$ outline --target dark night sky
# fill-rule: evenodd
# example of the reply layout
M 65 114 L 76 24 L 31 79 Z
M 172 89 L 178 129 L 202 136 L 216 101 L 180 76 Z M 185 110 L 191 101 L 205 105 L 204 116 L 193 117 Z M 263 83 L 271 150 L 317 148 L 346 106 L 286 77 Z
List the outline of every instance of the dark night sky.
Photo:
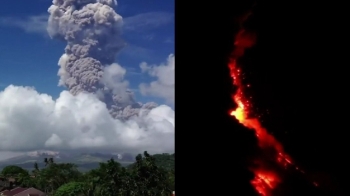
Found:
M 348 162 L 345 157 L 348 138 L 346 133 L 347 127 L 348 96 L 346 91 L 347 87 L 346 66 L 348 59 L 346 54 L 347 36 L 346 26 L 342 25 L 342 20 L 346 19 L 342 11 L 329 4 L 318 4 L 298 6 L 294 5 L 280 5 L 272 4 L 277 8 L 273 10 L 266 9 L 267 4 L 257 8 L 255 18 L 256 31 L 259 37 L 257 45 L 245 58 L 254 60 L 248 61 L 245 66 L 250 75 L 246 78 L 252 85 L 251 93 L 253 94 L 255 106 L 262 112 L 268 109 L 270 113 L 264 115 L 263 119 L 267 128 L 283 143 L 286 149 L 310 174 L 320 181 L 326 183 L 324 188 L 345 189 L 346 181 Z M 330 12 L 337 9 L 336 13 Z
M 242 60 L 243 71 L 247 74 L 246 80 L 252 87 L 248 93 L 253 96 L 253 103 L 265 126 L 285 146 L 286 150 L 308 173 L 307 177 L 315 178 L 325 184 L 316 194 L 311 188 L 309 193 L 320 195 L 345 195 L 346 179 L 348 175 L 348 161 L 346 148 L 348 143 L 347 131 L 349 100 L 347 89 L 347 62 L 348 31 L 344 25 L 346 21 L 345 12 L 334 5 L 318 3 L 289 4 L 263 3 L 259 2 L 254 11 L 254 18 L 249 21 L 248 27 L 258 33 L 258 41 L 255 47 L 248 51 Z M 205 151 L 204 154 L 214 154 L 221 160 L 227 160 L 219 163 L 219 173 L 204 172 L 209 179 L 226 177 L 233 176 L 232 181 L 221 181 L 215 188 L 217 196 L 226 190 L 243 191 L 249 196 L 249 173 L 245 168 L 246 158 L 257 152 L 255 137 L 227 115 L 227 111 L 232 103 L 230 99 L 231 83 L 227 67 L 227 57 L 233 47 L 233 36 L 238 30 L 233 19 L 252 8 L 253 1 L 235 2 L 210 5 L 210 22 L 204 20 L 204 14 L 190 15 L 190 23 L 195 30 L 191 32 L 180 30 L 175 34 L 180 38 L 187 36 L 191 43 L 190 51 L 186 51 L 188 41 L 176 43 L 179 54 L 184 53 L 189 56 L 182 60 L 186 64 L 190 56 L 197 55 L 190 64 L 196 65 L 193 71 L 187 71 L 191 75 L 188 80 L 196 87 L 193 93 L 200 96 L 200 101 L 205 103 L 195 106 L 191 103 L 192 110 L 199 114 L 201 125 L 193 125 L 193 130 L 197 130 L 193 137 L 185 135 L 189 143 L 194 140 L 204 145 L 197 144 L 193 151 Z M 289 176 L 280 195 L 298 195 L 308 189 L 304 181 L 294 176 Z M 178 112 L 187 113 L 180 104 L 187 101 L 179 95 L 177 99 Z M 179 65 L 177 74 L 185 72 Z M 176 128 L 182 130 L 180 122 Z M 201 169 L 196 176 L 203 175 Z M 179 121 L 187 121 L 179 116 Z M 209 126 L 216 130 L 211 132 Z M 206 184 L 210 187 L 209 182 L 201 182 Z M 209 139 L 212 146 L 208 146 Z M 209 27 L 207 23 L 214 24 Z M 183 128 L 190 130 L 188 126 Z M 180 173 L 178 179 L 182 179 Z

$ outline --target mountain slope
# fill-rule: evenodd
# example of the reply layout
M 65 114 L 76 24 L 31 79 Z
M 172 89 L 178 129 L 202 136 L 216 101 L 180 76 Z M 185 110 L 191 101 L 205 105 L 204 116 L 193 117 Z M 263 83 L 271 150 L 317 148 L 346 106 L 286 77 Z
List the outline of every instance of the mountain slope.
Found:
M 52 151 L 34 151 L 23 155 L 0 161 L 0 170 L 6 166 L 11 165 L 17 165 L 21 167 L 30 171 L 34 168 L 34 163 L 37 162 L 39 167 L 45 167 L 44 158 L 53 158 L 55 162 L 60 163 L 62 162 L 67 163 L 67 162 L 77 164 L 80 170 L 84 171 L 96 168 L 98 167 L 100 162 L 104 162 L 112 158 L 119 162 L 125 166 L 130 164 L 134 162 L 134 156 L 129 154 L 114 154 L 108 153 L 110 154 L 98 153 L 67 153 Z

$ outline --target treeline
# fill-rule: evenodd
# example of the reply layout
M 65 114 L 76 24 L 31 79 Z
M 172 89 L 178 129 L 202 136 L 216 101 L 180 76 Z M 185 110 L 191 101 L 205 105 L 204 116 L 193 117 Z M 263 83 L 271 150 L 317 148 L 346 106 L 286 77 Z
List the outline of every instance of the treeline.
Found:
M 71 163 L 57 163 L 51 158 L 44 160 L 46 166 L 43 168 L 39 168 L 37 163 L 34 164 L 34 169 L 30 172 L 18 166 L 13 165 L 5 167 L 1 172 L 1 177 L 12 178 L 16 180 L 15 184 L 24 187 L 33 187 L 53 196 L 142 196 L 170 196 L 175 187 L 175 154 L 165 154 L 149 155 L 146 150 L 143 154 L 136 155 L 136 162 L 127 167 L 122 167 L 120 163 L 112 159 L 100 164 L 98 168 L 89 171 L 85 173 L 80 172 L 75 164 Z

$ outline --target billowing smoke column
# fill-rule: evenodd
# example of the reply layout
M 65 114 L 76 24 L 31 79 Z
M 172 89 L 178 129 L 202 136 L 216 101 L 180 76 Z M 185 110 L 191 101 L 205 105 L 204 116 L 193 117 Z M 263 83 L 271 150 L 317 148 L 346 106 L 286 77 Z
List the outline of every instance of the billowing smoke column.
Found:
M 59 85 L 66 86 L 73 95 L 83 92 L 93 93 L 97 95 L 101 100 L 105 102 L 112 116 L 121 119 L 126 119 L 134 115 L 139 113 L 140 109 L 148 110 L 156 107 L 156 103 L 151 103 L 143 104 L 135 102 L 132 92 L 122 88 L 114 89 L 104 83 L 103 79 L 105 66 L 111 65 L 115 60 L 117 53 L 123 48 L 125 44 L 121 38 L 121 33 L 123 22 L 122 17 L 115 12 L 113 8 L 118 4 L 115 0 L 53 0 L 53 3 L 48 10 L 50 14 L 47 30 L 51 38 L 58 39 L 67 42 L 65 52 L 59 60 L 59 64 L 60 68 L 58 74 L 60 77 Z
M 238 121 L 246 127 L 254 131 L 258 140 L 261 151 L 260 156 L 255 158 L 254 163 L 250 168 L 254 173 L 255 177 L 251 182 L 259 194 L 263 196 L 272 196 L 273 191 L 282 180 L 279 171 L 280 169 L 291 168 L 303 173 L 305 172 L 294 164 L 289 156 L 285 152 L 281 143 L 278 142 L 261 124 L 258 118 L 255 118 L 250 109 L 251 109 L 252 105 L 246 97 L 243 90 L 250 85 L 244 86 L 241 82 L 243 74 L 238 64 L 239 58 L 243 56 L 246 49 L 251 47 L 255 44 L 256 38 L 255 34 L 243 28 L 242 27 L 235 37 L 234 48 L 230 58 L 229 67 L 231 76 L 233 79 L 234 85 L 238 88 L 232 96 L 233 101 L 237 104 L 237 108 L 230 111 L 230 115 L 235 117 Z M 319 185 L 315 182 L 313 182 L 315 186 Z M 247 16 L 243 19 L 246 20 Z

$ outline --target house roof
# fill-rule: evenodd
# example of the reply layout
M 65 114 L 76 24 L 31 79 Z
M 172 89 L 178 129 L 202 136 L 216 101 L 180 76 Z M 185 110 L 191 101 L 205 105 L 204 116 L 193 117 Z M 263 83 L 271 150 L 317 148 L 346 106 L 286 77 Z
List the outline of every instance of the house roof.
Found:
M 32 187 L 30 188 L 26 188 L 18 187 L 10 190 L 6 190 L 2 192 L 1 193 L 6 196 L 14 196 L 18 194 L 23 192 L 24 191 L 31 189 L 33 189 L 41 192 L 41 191 L 36 189 Z M 32 194 L 27 195 L 29 196 L 40 196 L 40 195 L 36 193 L 32 193 Z
M 18 187 L 16 188 L 15 188 L 5 192 L 4 190 L 3 194 L 7 196 L 12 196 L 19 193 L 24 191 L 28 189 L 29 188 L 24 188 Z

